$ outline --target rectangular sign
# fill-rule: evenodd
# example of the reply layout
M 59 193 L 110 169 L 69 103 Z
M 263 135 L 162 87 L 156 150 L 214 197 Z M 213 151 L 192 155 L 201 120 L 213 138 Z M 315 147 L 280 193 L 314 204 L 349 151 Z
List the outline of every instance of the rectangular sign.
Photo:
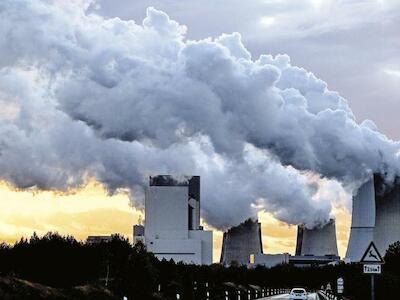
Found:
M 363 265 L 364 273 L 367 274 L 381 274 L 381 265 L 379 264 L 365 264 Z
M 344 282 L 343 278 L 338 278 L 337 281 L 337 292 L 338 294 L 342 294 L 343 292 L 344 286 Z

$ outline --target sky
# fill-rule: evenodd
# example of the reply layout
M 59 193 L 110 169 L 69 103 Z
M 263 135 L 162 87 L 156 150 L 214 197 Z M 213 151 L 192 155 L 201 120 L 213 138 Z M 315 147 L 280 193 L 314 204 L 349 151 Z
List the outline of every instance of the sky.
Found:
M 0 186 L 0 235 L 1 241 L 11 244 L 23 237 L 30 237 L 34 231 L 39 235 L 43 235 L 49 231 L 58 232 L 64 235 L 73 235 L 76 239 L 84 241 L 88 235 L 107 235 L 115 233 L 119 233 L 132 240 L 132 226 L 145 218 L 143 213 L 131 206 L 127 194 L 121 193 L 111 196 L 107 195 L 107 191 L 99 183 L 90 182 L 81 189 L 65 194 L 49 192 L 16 191 L 4 182 Z M 258 218 L 262 225 L 262 236 L 264 253 L 289 253 L 294 254 L 297 230 L 296 226 L 286 224 L 278 220 L 268 213 L 259 213 Z M 339 252 L 343 256 L 346 250 L 350 223 L 348 212 L 343 208 L 336 208 L 335 212 L 337 223 L 337 235 Z M 219 261 L 222 242 L 222 231 L 214 230 L 214 244 L 213 255 L 215 263 Z M 214 229 L 207 226 L 202 219 L 206 229 Z
M 197 39 L 218 36 L 222 33 L 240 32 L 244 43 L 254 57 L 264 53 L 278 54 L 283 53 L 288 54 L 294 63 L 311 71 L 326 82 L 331 90 L 339 91 L 342 96 L 346 98 L 358 120 L 371 119 L 377 124 L 380 130 L 394 140 L 400 139 L 398 116 L 400 105 L 398 90 L 400 82 L 400 2 L 396 0 L 263 0 L 244 1 L 234 0 L 229 1 L 213 0 L 191 1 L 155 0 L 142 1 L 118 0 L 99 0 L 97 9 L 104 16 L 126 19 L 142 20 L 149 5 L 167 12 L 172 19 L 188 26 L 188 38 Z
M 240 32 L 243 43 L 254 59 L 264 53 L 289 55 L 293 64 L 304 67 L 326 82 L 330 90 L 338 91 L 348 102 L 358 122 L 368 119 L 373 120 L 380 130 L 390 138 L 396 140 L 400 139 L 398 115 L 400 100 L 397 92 L 400 81 L 400 5 L 398 1 L 381 0 L 361 1 L 302 0 L 218 1 L 178 1 L 162 0 L 158 1 L 100 0 L 90 6 L 90 11 L 108 18 L 118 17 L 124 20 L 135 20 L 139 25 L 146 16 L 146 8 L 150 6 L 165 12 L 174 20 L 187 27 L 187 39 L 199 40 L 210 37 L 215 38 L 224 33 Z M 32 190 L 17 190 L 4 181 L 0 186 L 0 239 L 11 243 L 23 236 L 29 236 L 34 230 L 41 235 L 50 230 L 72 235 L 83 240 L 89 235 L 103 235 L 118 232 L 131 238 L 133 224 L 137 222 L 141 213 L 133 207 L 127 192 L 119 191 L 111 195 L 97 180 L 89 180 L 82 186 L 68 191 L 68 193 Z M 262 224 L 264 247 L 266 253 L 294 252 L 296 231 L 296 226 L 286 224 L 267 212 L 259 212 L 258 217 Z M 340 255 L 344 256 L 347 243 L 350 221 L 349 200 L 343 198 L 333 212 L 337 219 L 338 244 Z M 216 230 L 214 234 L 214 261 L 218 261 L 221 242 L 222 232 Z M 0 115 L 8 116 L 13 113 L 11 106 L 3 106 Z

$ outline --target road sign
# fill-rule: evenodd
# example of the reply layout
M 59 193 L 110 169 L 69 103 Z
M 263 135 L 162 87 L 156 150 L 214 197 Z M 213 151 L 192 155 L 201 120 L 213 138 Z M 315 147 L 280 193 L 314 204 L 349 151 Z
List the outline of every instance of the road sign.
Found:
M 337 292 L 338 294 L 342 294 L 343 292 L 344 286 L 344 282 L 343 278 L 338 278 L 337 281 Z
M 381 274 L 381 265 L 379 264 L 364 264 L 363 267 L 364 273 L 367 274 Z
M 364 273 L 369 274 L 370 274 L 371 278 L 371 300 L 375 300 L 375 278 L 374 280 L 375 274 L 381 274 L 381 265 L 385 263 L 382 257 L 377 248 L 373 242 L 371 242 L 367 248 L 360 262 L 363 264 L 363 269 Z
M 360 263 L 365 264 L 383 264 L 384 262 L 383 258 L 382 257 L 377 248 L 373 242 L 371 242 L 367 248 L 360 262 Z

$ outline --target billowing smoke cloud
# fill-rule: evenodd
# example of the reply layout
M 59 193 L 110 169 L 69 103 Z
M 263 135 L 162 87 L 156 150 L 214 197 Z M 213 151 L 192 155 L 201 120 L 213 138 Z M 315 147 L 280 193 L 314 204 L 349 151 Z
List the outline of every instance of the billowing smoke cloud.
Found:
M 4 0 L 0 3 L 0 130 L 0 176 L 20 188 L 56 189 L 61 190 L 79 186 L 89 178 L 94 178 L 105 185 L 111 193 L 121 188 L 129 188 L 134 205 L 141 207 L 148 174 L 196 174 L 202 177 L 202 210 L 207 223 L 218 228 L 238 223 L 262 210 L 270 211 L 279 219 L 292 224 L 306 223 L 309 227 L 329 219 L 332 193 L 317 178 L 324 177 L 350 184 L 360 182 L 372 172 L 383 172 L 392 176 L 399 171 L 398 153 L 399 145 L 378 132 L 371 120 L 357 124 L 347 103 L 338 93 L 329 91 L 326 84 L 305 70 L 291 65 L 289 57 L 285 55 L 271 56 L 266 54 L 254 60 L 242 43 L 239 33 L 198 41 L 185 40 L 186 28 L 171 20 L 165 13 L 149 8 L 142 24 L 118 19 L 106 19 L 86 11 L 91 1 L 38 1 Z

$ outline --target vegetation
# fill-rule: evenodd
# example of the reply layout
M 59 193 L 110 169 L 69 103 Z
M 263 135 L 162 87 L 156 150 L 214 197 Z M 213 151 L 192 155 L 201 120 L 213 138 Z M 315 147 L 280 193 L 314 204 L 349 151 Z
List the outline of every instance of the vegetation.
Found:
M 225 291 L 229 291 L 233 299 L 237 299 L 237 290 L 251 289 L 253 293 L 257 287 L 273 287 L 277 288 L 303 286 L 309 289 L 317 289 L 329 282 L 334 290 L 337 277 L 343 277 L 345 282 L 345 294 L 352 300 L 369 298 L 370 277 L 362 274 L 362 267 L 358 264 L 303 268 L 298 268 L 288 265 L 284 265 L 269 269 L 260 266 L 251 269 L 241 266 L 224 267 L 218 264 L 207 266 L 187 265 L 164 260 L 160 261 L 147 251 L 142 244 L 131 245 L 128 240 L 118 235 L 114 236 L 111 242 L 92 244 L 79 242 L 70 236 L 63 237 L 56 233 L 49 233 L 39 238 L 35 233 L 29 240 L 23 239 L 13 245 L 0 244 L 0 298 L 4 298 L 7 288 L 6 282 L 14 282 L 13 286 L 21 285 L 21 290 L 29 281 L 38 284 L 36 294 L 46 294 L 48 299 L 57 298 L 50 296 L 64 290 L 64 296 L 57 299 L 69 299 L 67 295 L 75 295 L 70 299 L 90 299 L 81 291 L 88 290 L 97 293 L 96 299 L 121 299 L 126 296 L 130 299 L 176 299 L 176 293 L 180 294 L 182 299 L 204 299 L 205 291 L 209 291 L 212 299 L 224 299 Z M 382 275 L 377 277 L 377 299 L 389 299 L 391 295 L 400 294 L 400 241 L 390 246 L 385 256 L 386 264 Z M 48 287 L 49 291 L 43 292 L 43 286 Z

